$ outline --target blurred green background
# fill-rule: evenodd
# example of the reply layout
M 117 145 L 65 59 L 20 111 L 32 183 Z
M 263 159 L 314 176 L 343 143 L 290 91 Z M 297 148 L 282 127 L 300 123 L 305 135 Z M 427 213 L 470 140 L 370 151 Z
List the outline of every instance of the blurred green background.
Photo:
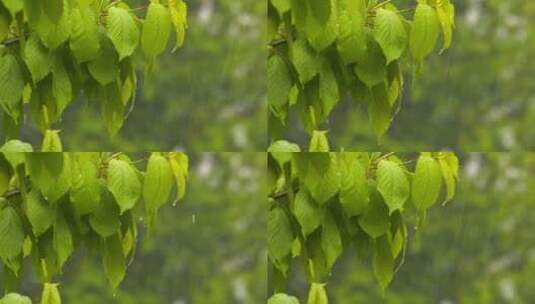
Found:
M 117 137 L 111 140 L 107 134 L 97 106 L 86 104 L 85 100 L 75 101 L 66 111 L 63 122 L 55 127 L 63 130 L 61 134 L 66 151 L 169 151 L 177 149 L 200 152 L 209 151 L 263 151 L 266 145 L 267 113 L 265 98 L 266 84 L 264 42 L 265 2 L 249 0 L 187 0 L 189 7 L 189 25 L 184 46 L 175 53 L 165 52 L 158 60 L 151 80 L 143 87 L 143 72 L 139 71 L 139 91 L 134 109 Z M 22 129 L 22 138 L 40 147 L 41 136 L 33 126 Z M 132 7 L 145 5 L 147 0 L 127 0 Z
M 436 206 L 430 210 L 425 226 L 416 232 L 416 212 L 408 217 L 409 236 L 408 247 L 404 263 L 383 296 L 374 277 L 370 261 L 357 260 L 354 250 L 350 250 L 338 263 L 327 286 L 331 303 L 358 303 L 423 304 L 434 303 L 449 304 L 532 303 L 535 298 L 534 282 L 535 278 L 535 235 L 533 231 L 535 217 L 535 153 L 469 153 L 461 156 L 461 170 L 459 188 L 453 201 L 444 206 Z M 309 289 L 302 277 L 295 276 L 290 288 L 303 298 Z
M 379 143 L 370 126 L 365 107 L 348 101 L 340 102 L 325 129 L 330 130 L 329 135 L 333 148 L 349 151 L 424 151 L 448 148 L 463 151 L 507 151 L 530 150 L 535 149 L 535 88 L 533 78 L 535 71 L 535 62 L 531 59 L 535 54 L 535 37 L 532 33 L 535 28 L 535 1 L 515 0 L 504 1 L 496 0 L 465 0 L 455 1 L 457 16 L 452 48 L 441 55 L 431 54 L 420 77 L 411 80 L 411 69 L 406 67 L 405 88 L 401 110 L 394 120 L 391 128 Z M 295 120 L 287 137 L 307 147 L 307 137 Z M 401 0 L 395 2 L 401 7 L 413 7 L 417 1 Z
M 267 218 L 263 199 L 267 190 L 265 176 L 266 158 L 264 153 L 204 153 L 192 155 L 190 165 L 190 178 L 185 199 L 174 208 L 170 203 L 160 210 L 155 227 L 150 236 L 140 229 L 137 256 L 127 271 L 125 279 L 114 297 L 105 277 L 101 259 L 87 254 L 84 249 L 69 260 L 59 281 L 64 303 L 100 304 L 104 303 L 139 304 L 215 304 L 237 304 L 264 303 L 266 296 L 266 247 L 265 230 Z M 32 297 L 37 304 L 42 286 L 32 276 L 33 271 L 28 263 L 20 292 Z

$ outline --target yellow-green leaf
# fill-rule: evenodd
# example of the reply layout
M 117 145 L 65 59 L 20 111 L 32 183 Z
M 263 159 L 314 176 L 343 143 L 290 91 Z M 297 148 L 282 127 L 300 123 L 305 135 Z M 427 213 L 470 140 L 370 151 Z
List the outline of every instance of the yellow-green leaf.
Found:
M 401 56 L 407 45 L 407 34 L 401 18 L 396 12 L 387 9 L 379 8 L 376 13 L 374 32 L 374 36 L 376 40 L 381 47 L 386 58 L 387 64 L 401 57 Z
M 61 299 L 58 288 L 59 284 L 47 283 L 46 284 L 45 282 L 43 291 L 41 297 L 41 304 L 61 304 Z
M 59 136 L 60 131 L 58 130 L 46 130 L 43 141 L 41 151 L 44 152 L 61 152 L 63 148 L 62 145 L 61 140 Z
M 143 50 L 148 57 L 152 58 L 162 53 L 165 49 L 168 43 L 171 27 L 171 17 L 169 12 L 165 6 L 155 2 L 151 2 L 147 11 L 147 14 L 143 25 L 141 41 Z
M 176 186 L 177 187 L 176 194 L 176 199 L 175 203 L 182 199 L 185 195 L 186 185 L 188 177 L 189 167 L 189 161 L 188 157 L 185 153 L 179 152 L 169 154 L 169 160 L 171 167 L 172 172 L 175 178 Z
M 149 216 L 154 216 L 159 208 L 167 202 L 173 185 L 173 175 L 169 161 L 159 153 L 152 153 L 149 159 L 147 167 L 146 174 L 143 185 L 143 197 L 145 204 L 146 211 Z
M 134 167 L 125 160 L 117 159 L 112 159 L 109 163 L 107 174 L 107 184 L 108 188 L 113 195 L 119 205 L 121 214 L 135 206 L 141 195 L 141 184 L 139 180 Z
M 325 287 L 325 284 L 313 283 L 312 283 L 310 288 L 309 291 L 307 304 L 328 304 L 328 299 Z
M 124 255 L 123 250 L 122 244 L 118 234 L 116 234 L 105 239 L 105 242 L 103 250 L 103 261 L 105 273 L 108 280 L 113 290 L 117 289 L 117 288 L 124 278 L 126 270 L 126 260 Z
M 23 224 L 16 210 L 13 207 L 9 206 L 0 211 L 0 258 L 7 262 L 21 253 L 25 235 L 24 233 Z
M 132 15 L 131 15 L 127 9 L 119 7 L 113 7 L 108 10 L 107 25 L 107 32 L 119 55 L 119 60 L 120 60 L 133 54 L 139 42 L 139 30 Z
M 412 185 L 412 199 L 416 207 L 420 211 L 424 211 L 436 202 L 440 193 L 442 182 L 442 176 L 440 166 L 438 162 L 433 157 L 425 155 L 421 155 L 418 159 Z
M 436 44 L 438 38 L 439 28 L 439 24 L 436 12 L 432 7 L 424 3 L 419 3 L 415 10 L 410 35 L 410 47 L 413 57 L 417 61 L 422 61 L 428 54 L 432 52 Z
M 5 109 L 7 113 L 15 119 L 18 117 L 20 111 L 18 107 L 19 107 L 22 101 L 22 97 L 24 88 L 24 80 L 21 68 L 15 56 L 8 54 L 4 54 L 0 59 L 0 105 Z
M 377 190 L 380 192 L 389 208 L 389 212 L 391 215 L 394 211 L 398 210 L 402 211 L 405 203 L 409 197 L 410 192 L 409 181 L 402 167 L 396 162 L 388 160 L 381 160 L 378 165 L 377 174 Z
M 183 45 L 185 37 L 185 33 L 187 28 L 187 7 L 186 3 L 182 0 L 169 0 L 169 10 L 172 22 L 175 29 L 176 39 L 175 46 L 172 51 L 174 52 Z

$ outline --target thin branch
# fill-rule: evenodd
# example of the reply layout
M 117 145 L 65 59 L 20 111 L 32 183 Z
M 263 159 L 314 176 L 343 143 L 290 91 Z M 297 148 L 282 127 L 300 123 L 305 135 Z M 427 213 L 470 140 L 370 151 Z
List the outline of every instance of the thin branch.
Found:
M 21 191 L 17 189 L 18 190 L 13 190 L 4 194 L 2 197 L 6 199 L 9 199 L 10 198 L 21 194 Z
M 143 5 L 145 6 L 142 6 L 130 9 L 131 13 L 133 11 L 136 11 L 143 10 L 148 8 L 148 5 Z
M 387 0 L 385 1 L 380 3 L 375 6 L 374 9 L 377 9 L 382 7 L 390 3 L 391 3 L 392 0 Z
M 267 197 L 275 200 L 288 196 L 289 194 L 289 190 L 287 189 L 280 192 L 271 194 Z M 295 192 L 299 190 L 299 187 L 297 187 L 292 191 L 296 191 Z
M 27 38 L 29 37 L 29 33 L 24 33 L 22 36 L 14 37 L 6 40 L 0 43 L 1 44 L 7 47 L 8 46 L 10 46 L 16 44 L 20 42 L 22 37 Z
M 270 47 L 276 47 L 287 43 L 288 42 L 287 39 L 278 39 L 280 40 L 271 41 L 269 44 Z
M 271 198 L 276 200 L 284 197 L 288 195 L 290 193 L 287 190 L 277 193 L 272 194 L 267 197 L 270 198 Z
M 381 160 L 389 158 L 389 157 L 394 155 L 396 153 L 394 152 L 390 152 L 388 153 L 383 155 L 378 158 L 377 157 L 377 162 L 381 161 Z

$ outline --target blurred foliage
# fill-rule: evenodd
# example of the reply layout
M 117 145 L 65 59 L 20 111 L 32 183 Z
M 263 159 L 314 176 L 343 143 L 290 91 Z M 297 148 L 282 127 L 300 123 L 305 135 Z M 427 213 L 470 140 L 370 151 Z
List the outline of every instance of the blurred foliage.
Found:
M 231 304 L 262 303 L 266 297 L 266 252 L 265 229 L 267 221 L 261 199 L 267 191 L 265 175 L 266 159 L 264 153 L 205 153 L 192 155 L 189 184 L 185 199 L 177 207 L 165 206 L 159 212 L 158 223 L 149 234 L 141 234 L 136 257 L 127 272 L 125 279 L 114 297 L 101 270 L 100 260 L 84 253 L 76 255 L 67 262 L 60 284 L 60 290 L 65 303 L 99 304 L 104 303 L 141 304 L 164 303 L 184 304 L 189 303 L 210 304 L 214 303 Z M 28 279 L 22 282 L 21 293 L 31 296 L 35 299 L 39 298 L 41 286 L 35 279 Z
M 535 153 L 472 153 L 463 156 L 460 187 L 453 201 L 442 208 L 436 208 L 429 212 L 425 228 L 418 231 L 410 228 L 409 245 L 404 262 L 383 296 L 377 286 L 369 263 L 362 263 L 353 258 L 354 252 L 345 256 L 338 264 L 329 283 L 330 303 L 409 303 L 413 304 L 426 303 L 531 303 L 535 297 L 533 286 L 535 267 L 535 235 L 531 232 L 535 221 Z M 295 279 L 293 283 L 303 296 L 308 289 L 306 282 Z M 416 227 L 416 215 L 408 224 Z
M 110 140 L 96 108 L 81 101 L 76 102 L 67 111 L 61 126 L 63 140 L 68 151 L 166 151 L 185 148 L 192 151 L 260 151 L 265 149 L 267 124 L 265 101 L 265 90 L 264 48 L 259 47 L 264 39 L 265 5 L 262 1 L 244 0 L 196 0 L 187 2 L 189 6 L 189 25 L 184 46 L 175 53 L 165 52 L 158 60 L 150 79 L 143 79 L 143 71 L 139 71 L 140 80 L 136 103 L 118 136 Z M 35 129 L 27 128 L 22 131 L 22 138 L 37 146 L 41 141 L 39 133 Z M 148 1 L 138 0 L 140 5 Z
M 328 125 L 332 148 L 349 150 L 418 151 L 438 150 L 446 148 L 464 151 L 501 151 L 534 149 L 535 145 L 535 129 L 531 127 L 535 118 L 535 100 L 532 77 L 535 68 L 535 64 L 531 59 L 535 52 L 535 36 L 528 33 L 535 28 L 535 3 L 531 1 L 468 0 L 456 2 L 457 16 L 453 47 L 441 56 L 434 56 L 427 62 L 421 75 L 414 79 L 410 77 L 412 72 L 407 67 L 403 109 L 394 120 L 391 128 L 382 140 L 378 143 L 368 122 L 365 108 L 360 105 L 345 102 L 336 108 Z M 307 145 L 305 133 L 295 128 L 289 136 L 302 145 Z M 298 125 L 295 121 L 292 126 Z

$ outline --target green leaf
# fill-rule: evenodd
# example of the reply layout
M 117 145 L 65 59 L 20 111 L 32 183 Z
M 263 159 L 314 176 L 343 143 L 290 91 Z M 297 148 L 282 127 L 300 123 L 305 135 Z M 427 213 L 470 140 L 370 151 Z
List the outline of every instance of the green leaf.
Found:
M 109 163 L 107 174 L 107 184 L 108 188 L 114 197 L 120 207 L 120 212 L 121 214 L 135 206 L 141 195 L 141 184 L 138 178 L 134 167 L 126 161 L 118 159 L 112 159 Z
M 88 68 L 91 75 L 100 85 L 105 86 L 109 84 L 115 80 L 119 77 L 119 59 L 117 54 L 111 42 L 105 35 L 101 34 L 99 39 L 101 46 L 99 56 L 95 60 L 88 62 Z
M 443 47 L 441 51 L 442 52 L 449 48 L 452 42 L 453 32 L 455 13 L 455 9 L 452 3 L 448 0 L 435 1 L 437 4 L 435 8 L 437 13 L 438 19 L 443 31 L 444 43 Z
M 306 237 L 309 235 L 321 225 L 323 218 L 324 213 L 322 209 L 313 201 L 309 195 L 306 190 L 300 190 L 295 197 L 294 202 L 294 208 L 293 212 L 297 220 L 301 226 L 302 233 Z
M 409 197 L 410 191 L 409 181 L 404 171 L 398 163 L 384 159 L 379 162 L 377 172 L 377 189 L 383 197 L 389 209 L 389 213 L 391 214 L 397 210 L 402 211 L 405 203 Z
M 339 156 L 340 162 L 340 169 L 342 173 L 341 179 L 340 202 L 346 213 L 349 217 L 360 215 L 365 211 L 370 201 L 370 196 L 368 188 L 365 169 L 358 159 L 358 153 L 344 153 Z
M 26 160 L 26 168 L 31 177 L 32 184 L 35 188 L 40 190 L 47 200 L 46 196 L 50 188 L 54 187 L 54 182 L 59 179 L 60 176 L 63 169 L 64 161 L 63 155 L 60 153 L 56 153 L 36 152 L 34 153 L 29 153 L 25 154 Z
M 276 8 L 280 15 L 282 15 L 287 12 L 291 9 L 291 1 L 289 0 L 272 0 L 271 2 L 275 8 Z
M 42 44 L 38 36 L 33 33 L 25 44 L 24 43 L 23 57 L 27 67 L 30 72 L 34 84 L 40 81 L 48 75 L 51 71 L 53 60 L 51 54 L 47 48 Z
M 374 272 L 375 276 L 378 281 L 381 288 L 383 290 L 388 286 L 391 281 L 393 277 L 394 269 L 394 259 L 392 255 L 392 250 L 390 242 L 388 235 L 384 235 L 376 241 L 376 247 L 375 254 L 373 260 L 373 264 Z
M 306 24 L 304 30 L 310 44 L 315 51 L 320 52 L 324 50 L 336 40 L 338 33 L 338 17 L 336 1 L 334 0 L 311 0 L 306 2 L 307 6 Z
M 25 162 L 25 156 L 23 152 L 33 152 L 33 149 L 31 145 L 23 142 L 19 140 L 10 140 L 3 145 L 0 149 L 0 152 L 4 154 L 5 158 L 6 158 L 13 168 L 15 168 Z
M 68 259 L 74 251 L 73 236 L 70 229 L 69 225 L 66 220 L 62 210 L 58 210 L 55 225 L 54 223 L 53 245 L 57 255 L 57 260 L 58 268 L 61 268 L 62 266 Z
M 440 166 L 438 162 L 433 157 L 425 155 L 421 155 L 418 159 L 412 185 L 412 199 L 416 207 L 420 211 L 424 211 L 433 205 L 437 201 L 442 185 L 442 176 Z
M 114 234 L 113 236 L 106 238 L 102 256 L 103 256 L 103 261 L 105 273 L 108 280 L 113 290 L 116 290 L 124 278 L 126 270 L 126 263 L 122 245 L 121 241 L 118 234 Z
M 0 57 L 0 104 L 8 114 L 16 120 L 18 117 L 20 112 L 19 107 L 21 105 L 24 86 L 24 80 L 21 68 L 15 56 L 10 54 L 6 54 Z
M 11 20 L 11 17 L 9 13 L 4 8 L 0 8 L 0 41 L 5 41 L 8 36 L 9 32 L 9 28 Z
M 169 161 L 173 175 L 174 175 L 177 189 L 176 192 L 176 203 L 184 197 L 186 188 L 186 183 L 188 178 L 189 172 L 189 161 L 188 156 L 184 153 L 180 152 L 176 152 L 169 155 Z
M 9 189 L 10 185 L 10 181 L 12 173 L 11 165 L 10 164 L 4 157 L 0 155 L 0 196 L 2 195 Z
M 362 61 L 366 55 L 367 49 L 367 38 L 365 26 L 365 19 L 361 13 L 357 11 L 343 11 L 340 16 L 340 33 L 337 42 L 337 50 L 345 64 L 350 64 L 358 61 Z
M 169 161 L 159 153 L 152 153 L 149 159 L 146 171 L 146 173 L 143 185 L 143 197 L 145 204 L 145 208 L 150 220 L 150 218 L 156 215 L 158 209 L 168 201 L 173 183 L 173 175 Z
M 294 237 L 289 219 L 283 209 L 276 207 L 269 211 L 268 218 L 268 251 L 270 259 L 276 262 L 282 261 L 285 258 L 291 253 L 292 244 Z
M 52 22 L 58 22 L 63 14 L 64 9 L 64 5 L 63 0 L 45 0 L 47 1 L 43 1 L 43 10 L 44 12 Z
M 42 13 L 42 8 L 43 4 L 41 3 L 44 1 L 27 0 L 23 0 L 24 4 L 24 12 L 25 16 L 28 21 L 29 25 L 33 28 L 33 27 L 37 27 L 38 25 L 39 20 Z
M 41 14 L 38 24 L 35 28 L 37 33 L 46 47 L 51 50 L 54 50 L 58 48 L 65 42 L 68 40 L 71 34 L 72 27 L 71 18 L 71 5 L 69 0 L 63 0 L 63 12 L 59 20 L 52 20 L 49 16 L 45 14 Z
M 70 48 L 78 63 L 82 63 L 95 60 L 99 56 L 100 48 L 100 43 L 99 32 L 96 15 L 93 9 L 87 7 L 83 8 L 77 8 L 73 10 L 73 28 L 72 36 L 70 40 Z
M 171 17 L 169 12 L 165 6 L 155 2 L 151 2 L 148 9 L 143 26 L 141 39 L 142 47 L 146 55 L 151 58 L 156 57 L 164 51 L 168 43 L 171 29 Z
M 98 233 L 102 238 L 106 238 L 118 232 L 121 226 L 120 217 L 120 211 L 118 206 L 112 195 L 107 191 L 103 191 L 101 199 L 98 204 L 97 208 L 90 215 L 89 222 L 94 231 Z
M 329 152 L 330 149 L 328 139 L 327 140 L 327 135 L 328 131 L 318 131 L 314 130 L 312 134 L 311 140 L 309 146 L 309 152 Z
M 388 92 L 386 91 L 386 87 L 385 83 L 380 83 L 372 88 L 369 93 L 371 98 L 370 102 L 368 106 L 368 115 L 374 132 L 379 140 L 386 132 L 389 128 L 393 119 L 391 111 L 391 106 L 389 102 Z
M 328 299 L 324 284 L 314 283 L 312 283 L 310 288 L 309 291 L 307 304 L 328 304 Z
M 58 130 L 46 130 L 43 141 L 41 151 L 44 152 L 61 152 L 63 149 L 60 137 L 59 136 L 60 131 Z
M 410 47 L 413 57 L 417 61 L 422 61 L 426 56 L 432 52 L 436 44 L 439 32 L 439 24 L 436 12 L 430 5 L 423 3 L 419 3 L 416 8 L 413 19 L 410 35 Z
M 45 201 L 40 192 L 36 189 L 32 189 L 25 197 L 26 214 L 30 223 L 32 227 L 32 230 L 35 236 L 40 236 L 46 232 L 54 223 L 56 220 L 56 206 L 52 205 Z
M 319 205 L 323 205 L 340 190 L 340 177 L 337 164 L 336 154 L 332 153 L 305 153 L 303 154 L 295 154 L 296 160 L 300 163 L 298 173 L 302 181 L 310 193 L 312 197 Z
M 270 297 L 268 301 L 268 304 L 299 304 L 299 300 L 297 298 L 290 296 L 289 296 L 285 294 L 279 293 Z
M 71 202 L 74 208 L 75 213 L 80 216 L 91 213 L 99 206 L 101 198 L 101 188 L 98 176 L 98 166 L 89 153 L 80 153 L 75 156 L 73 164 L 73 182 L 72 189 L 70 193 Z
M 407 34 L 404 27 L 403 22 L 398 13 L 382 8 L 376 9 L 376 14 L 374 32 L 374 36 L 376 40 L 381 47 L 386 58 L 386 63 L 388 64 L 396 59 L 400 58 L 407 45 Z
M 57 113 L 61 114 L 65 109 L 71 102 L 73 98 L 73 89 L 71 79 L 67 71 L 63 61 L 62 57 L 58 56 L 55 59 L 52 71 L 53 78 L 52 79 L 52 92 L 56 102 Z
M 2 1 L 5 6 L 10 12 L 12 16 L 13 16 L 21 10 L 22 10 L 24 4 L 22 0 L 2 0 Z
M 61 304 L 61 299 L 58 288 L 59 284 L 46 283 L 45 282 L 43 291 L 41 297 L 41 304 Z
M 291 46 L 290 57 L 292 62 L 294 66 L 297 71 L 301 84 L 304 84 L 308 82 L 318 74 L 320 67 L 318 61 L 318 55 L 308 44 L 304 39 L 300 38 L 293 42 Z
M 123 102 L 120 90 L 118 83 L 113 83 L 108 86 L 102 90 L 101 103 L 101 113 L 107 129 L 108 133 L 111 137 L 114 137 L 122 127 L 124 122 L 125 116 L 125 105 Z
M 130 14 L 128 10 L 120 7 L 112 7 L 108 10 L 107 25 L 107 33 L 118 52 L 120 61 L 124 58 L 132 55 L 139 43 L 139 30 L 132 15 Z
M 331 269 L 338 258 L 343 252 L 343 248 L 341 236 L 334 216 L 330 212 L 326 212 L 323 220 L 322 229 L 321 242 L 322 248 L 325 254 L 325 258 L 326 262 L 328 268 Z
M 371 197 L 371 200 L 366 211 L 358 218 L 358 222 L 360 226 L 364 232 L 373 238 L 377 238 L 383 235 L 389 231 L 390 227 L 390 221 L 388 212 L 388 208 L 385 204 L 382 198 L 378 193 L 374 191 Z
M 309 0 L 308 2 L 310 6 L 310 11 L 313 17 L 320 23 L 324 25 L 327 23 L 330 17 L 333 10 L 332 3 L 330 0 Z
M 173 48 L 172 52 L 174 52 L 183 45 L 185 37 L 185 33 L 187 28 L 187 7 L 186 3 L 182 0 L 169 0 L 169 10 L 171 18 L 172 23 L 175 29 L 176 37 L 175 47 Z
M 8 263 L 22 252 L 22 248 L 25 236 L 22 222 L 19 216 L 13 207 L 9 206 L 0 211 L 0 258 L 3 258 L 4 263 Z
M 319 80 L 319 95 L 322 102 L 323 115 L 327 116 L 338 102 L 340 99 L 340 90 L 338 85 L 338 81 L 333 69 L 329 60 L 324 60 L 321 68 Z
M 380 83 L 385 82 L 386 78 L 386 60 L 383 54 L 379 45 L 373 38 L 370 33 L 367 36 L 367 46 L 366 51 L 364 56 L 354 67 L 355 73 L 358 77 L 368 88 L 372 88 Z
M 277 160 L 281 165 L 291 160 L 292 153 L 296 152 L 300 152 L 300 149 L 298 145 L 284 140 L 280 140 L 271 144 L 267 151 L 271 154 L 273 158 Z
M 3 298 L 0 299 L 0 304 L 32 304 L 31 299 L 25 296 L 20 295 L 15 293 L 8 293 L 10 294 L 6 294 Z
M 441 152 L 438 159 L 443 178 L 446 186 L 446 195 L 443 205 L 450 201 L 453 197 L 455 193 L 456 189 L 456 181 L 458 178 L 458 173 L 459 163 L 457 158 L 455 154 L 451 152 Z
M 67 193 L 71 186 L 72 180 L 71 162 L 70 155 L 65 153 L 60 153 L 36 152 L 26 154 L 26 162 L 27 168 L 31 176 L 32 185 L 39 189 L 45 199 L 51 203 L 57 202 L 63 195 Z
M 268 102 L 270 106 L 278 108 L 285 106 L 288 102 L 288 95 L 293 85 L 293 81 L 290 69 L 282 57 L 278 55 L 273 55 L 268 60 L 267 73 L 268 71 Z

